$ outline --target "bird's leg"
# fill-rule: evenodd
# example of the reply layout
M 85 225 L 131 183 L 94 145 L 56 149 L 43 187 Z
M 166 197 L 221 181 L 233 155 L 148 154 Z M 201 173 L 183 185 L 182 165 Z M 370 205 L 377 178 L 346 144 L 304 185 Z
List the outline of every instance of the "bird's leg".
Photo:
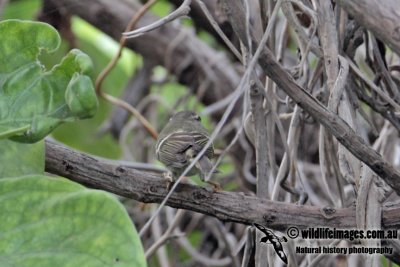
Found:
M 167 184 L 166 188 L 168 192 L 169 191 L 174 183 L 173 175 L 171 171 L 167 171 L 163 173 L 163 176 L 166 180 Z
M 220 192 L 222 189 L 219 183 L 210 181 L 206 181 L 206 183 L 207 183 L 213 187 L 213 192 Z

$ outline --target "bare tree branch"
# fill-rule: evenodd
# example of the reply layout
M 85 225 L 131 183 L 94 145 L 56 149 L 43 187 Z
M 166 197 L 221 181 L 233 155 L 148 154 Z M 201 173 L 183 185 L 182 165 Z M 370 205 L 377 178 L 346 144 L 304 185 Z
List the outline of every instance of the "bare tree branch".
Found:
M 223 221 L 235 222 L 249 225 L 253 223 L 259 223 L 275 230 L 284 230 L 290 226 L 296 226 L 300 228 L 306 228 L 318 226 L 342 228 L 355 228 L 355 212 L 353 208 L 333 209 L 328 207 L 302 206 L 292 204 L 270 201 L 241 193 L 225 192 L 215 192 L 202 187 L 185 184 L 180 184 L 167 202 L 167 206 L 194 211 L 215 217 Z M 106 160 L 95 158 L 83 153 L 69 149 L 58 144 L 46 141 L 46 171 L 58 175 L 65 177 L 89 187 L 104 190 L 115 194 L 147 203 L 160 203 L 165 197 L 167 193 L 167 184 L 161 173 L 140 171 L 117 164 L 113 164 Z M 386 208 L 383 214 L 383 226 L 387 229 L 394 229 L 400 227 L 400 205 Z

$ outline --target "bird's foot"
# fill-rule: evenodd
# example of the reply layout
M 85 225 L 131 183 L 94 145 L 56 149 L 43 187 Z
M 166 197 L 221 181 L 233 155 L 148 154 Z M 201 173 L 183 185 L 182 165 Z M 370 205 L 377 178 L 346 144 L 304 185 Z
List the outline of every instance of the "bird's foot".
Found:
M 168 171 L 164 172 L 163 173 L 163 177 L 167 180 L 172 183 L 174 182 L 173 177 L 173 176 L 172 172 Z
M 219 183 L 210 181 L 205 182 L 207 183 L 213 187 L 213 192 L 220 192 L 222 189 Z
M 174 183 L 173 175 L 172 172 L 168 171 L 163 173 L 163 177 L 164 177 L 167 183 L 167 187 L 166 185 L 167 192 L 168 190 L 169 192 L 172 187 Z

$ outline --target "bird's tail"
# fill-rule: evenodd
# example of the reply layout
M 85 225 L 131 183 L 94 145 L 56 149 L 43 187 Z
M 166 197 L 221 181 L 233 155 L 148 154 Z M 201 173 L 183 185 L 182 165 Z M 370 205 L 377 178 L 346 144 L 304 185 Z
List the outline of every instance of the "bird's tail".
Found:
M 200 177 L 202 181 L 207 182 L 210 177 L 211 177 L 210 172 L 212 171 L 213 165 L 211 161 L 206 156 L 202 156 L 195 165 L 200 171 Z M 212 172 L 214 173 L 218 173 L 220 171 L 216 170 Z

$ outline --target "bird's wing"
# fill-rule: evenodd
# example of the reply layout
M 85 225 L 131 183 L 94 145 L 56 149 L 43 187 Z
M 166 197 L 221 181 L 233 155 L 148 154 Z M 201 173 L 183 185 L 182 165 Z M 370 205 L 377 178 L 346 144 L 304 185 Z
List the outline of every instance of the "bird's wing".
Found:
M 159 141 L 156 146 L 156 154 L 159 160 L 168 166 L 177 167 L 182 167 L 188 164 L 188 159 L 185 153 L 193 144 L 195 142 L 193 136 L 184 132 L 175 132 L 170 134 L 164 138 Z
M 207 143 L 209 140 L 209 136 L 199 132 L 192 132 L 188 133 L 192 136 L 193 136 L 194 142 L 193 149 L 195 153 L 195 155 L 200 152 Z M 214 156 L 214 151 L 213 144 L 211 144 L 207 149 L 204 154 L 208 157 L 206 158 L 212 159 Z

